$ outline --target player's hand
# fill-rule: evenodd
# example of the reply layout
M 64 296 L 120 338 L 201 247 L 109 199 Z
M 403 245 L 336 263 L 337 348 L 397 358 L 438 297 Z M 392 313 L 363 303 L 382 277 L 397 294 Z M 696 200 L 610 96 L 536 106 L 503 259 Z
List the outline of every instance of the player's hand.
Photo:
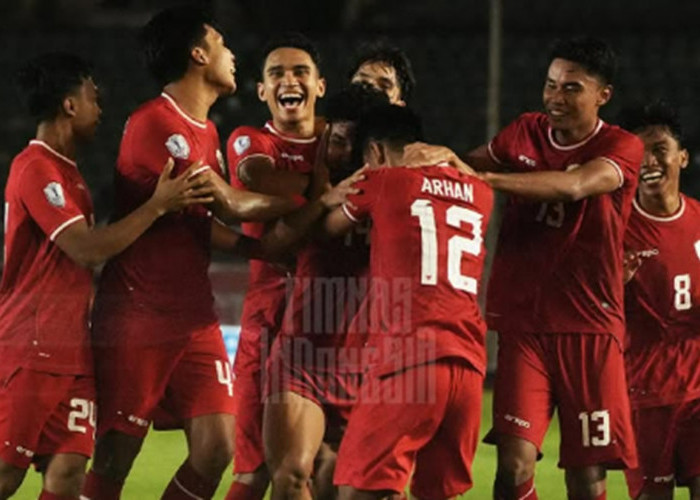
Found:
M 623 279 L 625 284 L 629 282 L 641 266 L 645 257 L 644 255 L 638 252 L 630 251 L 625 251 L 623 259 Z
M 412 168 L 426 166 L 444 164 L 448 164 L 454 167 L 461 172 L 468 175 L 474 175 L 475 171 L 467 164 L 463 161 L 450 149 L 444 146 L 434 145 L 421 142 L 415 142 L 404 147 L 404 161 L 407 166 Z
M 325 192 L 320 198 L 321 203 L 328 209 L 332 209 L 346 202 L 348 195 L 357 194 L 361 191 L 353 185 L 365 178 L 364 174 L 369 167 L 366 165 L 353 173 L 353 174 Z
M 179 211 L 193 204 L 204 204 L 214 202 L 213 189 L 201 174 L 211 169 L 203 165 L 201 160 L 193 163 L 179 177 L 171 178 L 174 167 L 173 159 L 169 158 L 160 175 L 154 192 L 149 201 L 155 208 L 159 216 L 169 212 Z

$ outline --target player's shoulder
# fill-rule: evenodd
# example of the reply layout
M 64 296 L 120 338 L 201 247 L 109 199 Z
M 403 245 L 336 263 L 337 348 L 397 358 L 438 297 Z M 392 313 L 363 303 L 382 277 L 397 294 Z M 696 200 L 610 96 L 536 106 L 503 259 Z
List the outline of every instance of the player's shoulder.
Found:
M 700 200 L 684 194 L 681 195 L 686 206 L 686 210 L 696 219 L 700 219 Z
M 244 136 L 253 137 L 260 137 L 269 135 L 264 129 L 258 128 L 251 126 L 246 125 L 242 125 L 234 129 L 229 136 L 229 141 L 235 140 L 236 138 Z
M 161 95 L 143 103 L 130 115 L 127 124 L 127 129 L 144 128 L 151 134 L 161 132 L 165 133 L 169 131 L 185 132 L 186 128 L 182 122 L 178 117 L 177 112 L 169 106 L 167 100 Z
M 602 141 L 608 144 L 615 144 L 624 147 L 631 148 L 637 150 L 641 153 L 644 148 L 643 141 L 636 135 L 624 129 L 617 125 L 602 122 L 602 125 L 599 136 Z

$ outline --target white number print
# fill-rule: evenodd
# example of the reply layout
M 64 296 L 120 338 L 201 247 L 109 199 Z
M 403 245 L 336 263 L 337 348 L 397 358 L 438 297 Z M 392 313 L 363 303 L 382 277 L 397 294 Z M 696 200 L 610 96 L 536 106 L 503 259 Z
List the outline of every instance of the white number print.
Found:
M 477 294 L 477 282 L 475 278 L 463 275 L 461 271 L 462 255 L 466 253 L 477 256 L 481 253 L 483 241 L 483 216 L 477 212 L 463 207 L 453 205 L 446 212 L 446 223 L 451 227 L 460 228 L 462 223 L 469 223 L 472 227 L 472 234 L 471 238 L 455 235 L 448 240 L 447 263 L 447 278 L 454 288 L 473 294 Z M 423 199 L 418 199 L 411 205 L 411 215 L 418 218 L 421 230 L 421 283 L 425 285 L 436 285 L 438 269 L 438 240 L 434 210 L 429 200 Z
M 563 202 L 547 203 L 547 202 L 542 203 L 539 211 L 535 219 L 538 222 L 543 222 L 548 226 L 555 228 L 561 228 L 563 224 L 565 215 L 564 206 Z
M 674 277 L 674 305 L 677 310 L 681 311 L 690 309 L 692 307 L 691 292 L 691 280 L 689 274 L 682 274 Z
M 610 445 L 610 420 L 608 410 L 599 410 L 589 413 L 585 412 L 581 412 L 578 417 L 581 422 L 582 438 L 582 443 L 583 447 L 601 447 Z M 591 436 L 591 430 L 595 434 Z
M 228 362 L 224 362 L 220 360 L 215 360 L 215 364 L 217 375 L 218 382 L 222 384 L 227 387 L 228 392 L 229 396 L 233 396 L 233 381 L 230 364 Z
M 84 434 L 87 432 L 87 426 L 91 427 L 93 434 L 96 423 L 96 407 L 95 402 L 80 398 L 74 398 L 69 402 L 72 409 L 68 416 L 67 429 L 72 432 L 78 432 Z

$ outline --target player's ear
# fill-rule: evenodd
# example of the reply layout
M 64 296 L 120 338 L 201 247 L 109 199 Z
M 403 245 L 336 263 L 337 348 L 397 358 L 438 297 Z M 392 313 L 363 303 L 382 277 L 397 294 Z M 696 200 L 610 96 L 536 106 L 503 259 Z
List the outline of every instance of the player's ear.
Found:
M 319 77 L 317 87 L 317 96 L 322 98 L 325 94 L 326 90 L 326 82 L 325 78 L 321 77 Z
M 77 105 L 75 96 L 69 95 L 64 98 L 61 105 L 61 109 L 63 113 L 70 117 L 74 117 L 77 113 Z
M 260 101 L 265 102 L 266 98 L 265 91 L 265 87 L 264 82 L 258 82 L 257 85 L 257 94 Z
M 191 49 L 191 57 L 195 62 L 196 64 L 201 65 L 206 65 L 209 61 L 208 55 L 202 47 L 196 46 Z
M 365 162 L 369 164 L 370 166 L 375 167 L 379 165 L 384 165 L 386 162 L 386 153 L 383 145 L 377 141 L 371 140 L 370 141 L 365 152 Z
M 612 85 L 608 84 L 606 85 L 602 85 L 599 90 L 596 102 L 599 107 L 603 106 L 609 102 L 613 94 L 613 89 Z
M 680 152 L 680 160 L 681 160 L 680 164 L 680 168 L 683 169 L 687 167 L 689 163 L 689 153 L 687 149 L 682 149 Z

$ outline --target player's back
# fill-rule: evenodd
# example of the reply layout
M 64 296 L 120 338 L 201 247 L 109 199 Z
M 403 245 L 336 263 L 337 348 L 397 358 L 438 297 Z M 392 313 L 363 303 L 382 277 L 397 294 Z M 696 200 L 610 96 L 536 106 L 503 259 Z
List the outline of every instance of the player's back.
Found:
M 673 404 L 681 401 L 700 397 L 700 373 L 697 369 L 700 358 L 700 201 L 681 195 L 681 205 L 677 213 L 668 217 L 659 217 L 648 213 L 635 201 L 625 237 L 625 249 L 641 255 L 642 264 L 625 288 L 625 309 L 627 321 L 627 346 L 626 359 L 632 402 L 637 405 Z
M 374 319 L 372 343 L 378 349 L 380 371 L 391 371 L 396 359 L 389 359 L 391 350 L 402 351 L 403 363 L 410 365 L 420 361 L 421 356 L 435 359 L 451 356 L 465 358 L 480 371 L 484 371 L 485 357 L 484 342 L 485 326 L 479 310 L 477 299 L 485 255 L 484 236 L 492 208 L 493 192 L 482 180 L 463 175 L 451 167 L 430 166 L 419 168 L 385 168 L 369 172 L 362 188 L 370 195 L 354 214 L 352 208 L 345 204 L 346 213 L 353 217 L 365 210 L 372 220 L 371 244 L 372 314 Z

